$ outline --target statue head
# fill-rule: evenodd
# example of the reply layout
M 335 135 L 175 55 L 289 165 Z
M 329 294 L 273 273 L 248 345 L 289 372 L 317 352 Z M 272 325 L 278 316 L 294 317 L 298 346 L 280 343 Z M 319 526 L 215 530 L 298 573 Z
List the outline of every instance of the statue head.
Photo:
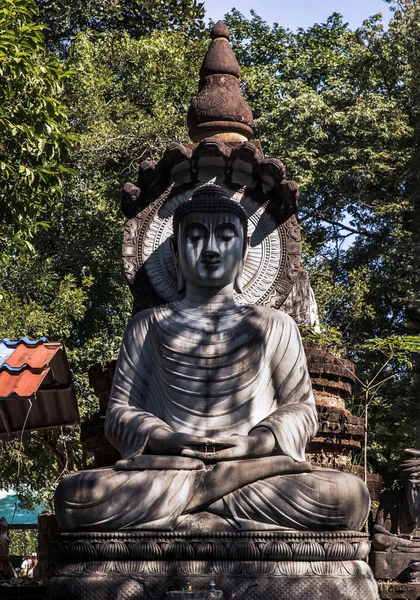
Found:
M 248 244 L 247 233 L 247 217 L 241 206 L 229 198 L 224 189 L 215 184 L 206 184 L 197 189 L 190 200 L 179 206 L 174 213 L 173 224 L 174 233 L 172 242 L 178 275 L 178 292 L 184 291 L 186 282 L 201 287 L 223 287 L 234 282 L 234 288 L 238 293 L 242 293 L 242 272 Z

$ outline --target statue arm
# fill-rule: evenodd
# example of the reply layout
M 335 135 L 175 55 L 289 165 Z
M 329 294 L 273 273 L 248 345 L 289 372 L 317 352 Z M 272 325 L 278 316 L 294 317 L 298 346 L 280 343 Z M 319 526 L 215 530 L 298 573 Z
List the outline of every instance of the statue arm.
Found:
M 255 426 L 251 432 L 263 427 L 268 428 L 272 433 L 276 441 L 275 454 L 283 454 L 299 461 L 305 461 L 305 448 L 308 442 L 315 436 L 318 429 L 318 422 L 312 388 L 305 355 L 299 331 L 293 319 L 282 313 L 277 320 L 277 326 L 275 334 L 278 341 L 273 357 L 273 379 L 277 403 L 277 409 Z
M 105 420 L 105 433 L 108 439 L 119 451 L 124 459 L 130 458 L 135 454 L 142 454 L 154 429 L 165 429 L 172 433 L 171 428 L 159 418 L 144 409 L 145 402 L 148 390 L 150 369 L 147 364 L 152 358 L 143 350 L 150 327 L 150 314 L 142 314 L 133 318 L 129 323 L 124 334 L 114 378 Z

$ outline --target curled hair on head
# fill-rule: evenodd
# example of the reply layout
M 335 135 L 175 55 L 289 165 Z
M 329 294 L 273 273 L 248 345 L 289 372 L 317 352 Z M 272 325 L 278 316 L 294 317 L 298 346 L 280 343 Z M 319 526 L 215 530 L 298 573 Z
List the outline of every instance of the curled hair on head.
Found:
M 244 233 L 244 239 L 247 239 L 247 217 L 245 212 L 239 203 L 230 198 L 222 187 L 213 183 L 208 183 L 201 186 L 195 190 L 190 200 L 183 203 L 176 208 L 173 217 L 173 228 L 174 238 L 176 242 L 180 224 L 186 215 L 193 212 L 218 213 L 218 214 L 227 212 L 232 213 L 238 216 L 242 225 Z

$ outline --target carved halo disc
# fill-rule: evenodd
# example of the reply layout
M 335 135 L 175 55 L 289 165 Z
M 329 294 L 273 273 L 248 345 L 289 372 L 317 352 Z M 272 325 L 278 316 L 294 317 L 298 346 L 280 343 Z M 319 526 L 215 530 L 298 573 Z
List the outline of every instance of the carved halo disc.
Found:
M 224 189 L 233 200 L 240 203 L 248 217 L 248 235 L 250 239 L 250 247 L 244 267 L 243 282 L 244 292 L 235 296 L 237 304 L 260 304 L 277 307 L 281 305 L 291 288 L 291 280 L 299 258 L 300 238 L 298 227 L 295 221 L 291 233 L 294 240 L 292 252 L 297 257 L 291 257 L 288 249 L 288 231 L 291 226 L 278 226 L 274 219 L 266 209 L 264 202 L 258 201 L 248 192 L 233 190 L 224 185 Z M 198 185 L 185 190 L 172 192 L 171 188 L 127 224 L 124 245 L 124 263 L 126 274 L 130 283 L 134 282 L 136 272 L 143 266 L 153 290 L 167 303 L 181 298 L 177 292 L 176 270 L 170 247 L 169 239 L 172 234 L 172 219 L 175 208 L 189 199 Z

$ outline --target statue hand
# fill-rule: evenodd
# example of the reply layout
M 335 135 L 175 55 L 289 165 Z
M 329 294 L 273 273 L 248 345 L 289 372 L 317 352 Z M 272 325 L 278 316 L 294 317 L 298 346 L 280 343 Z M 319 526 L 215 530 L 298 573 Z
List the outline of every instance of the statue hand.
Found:
M 188 448 L 190 444 L 194 444 L 203 443 L 203 438 L 189 434 L 172 432 L 169 428 L 159 427 L 152 430 L 148 441 L 147 448 L 150 453 L 158 455 L 184 455 L 183 453 L 184 449 Z
M 212 452 L 208 452 L 198 451 L 191 448 L 187 448 L 182 451 L 182 456 L 186 456 L 200 459 L 205 461 L 216 462 L 224 460 L 232 460 L 244 458 L 255 458 L 270 455 L 274 450 L 276 443 L 275 437 L 269 429 L 265 427 L 255 428 L 248 436 L 236 435 L 226 438 L 219 438 L 212 441 L 215 446 L 220 445 L 225 447 L 223 449 Z

